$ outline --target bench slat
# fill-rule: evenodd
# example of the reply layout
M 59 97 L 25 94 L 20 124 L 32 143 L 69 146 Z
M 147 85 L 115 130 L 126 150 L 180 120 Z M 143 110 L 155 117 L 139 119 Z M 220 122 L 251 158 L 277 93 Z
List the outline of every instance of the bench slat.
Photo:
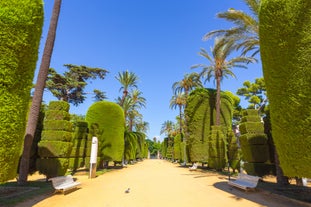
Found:
M 257 187 L 258 182 L 261 178 L 257 176 L 253 176 L 245 174 L 239 173 L 237 179 L 235 180 L 230 180 L 228 183 L 228 184 L 245 190 L 249 189 L 253 189 Z
M 62 190 L 64 194 L 66 190 L 72 189 L 76 187 L 81 184 L 80 182 L 76 182 L 71 175 L 67 175 L 69 176 L 62 176 L 51 178 L 50 177 L 49 181 L 52 181 L 52 186 L 53 184 L 54 189 L 58 190 Z

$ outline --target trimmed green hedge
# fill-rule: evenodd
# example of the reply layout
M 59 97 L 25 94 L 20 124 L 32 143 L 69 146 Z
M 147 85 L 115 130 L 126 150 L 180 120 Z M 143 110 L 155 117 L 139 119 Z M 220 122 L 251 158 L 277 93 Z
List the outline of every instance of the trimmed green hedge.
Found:
M 210 89 L 198 88 L 191 92 L 188 98 L 187 102 L 187 106 L 185 110 L 185 114 L 187 118 L 187 127 L 189 136 L 187 139 L 187 143 L 189 151 L 190 161 L 193 162 L 201 162 L 206 163 L 209 159 L 209 154 L 210 148 L 218 148 L 214 145 L 217 143 L 210 140 L 212 135 L 210 134 L 214 133 L 218 134 L 217 130 L 212 133 L 211 126 L 215 125 L 216 115 L 216 111 L 215 107 L 216 101 L 216 90 Z M 226 92 L 221 92 L 221 125 L 231 129 L 233 113 L 233 104 L 232 93 Z M 213 164 L 217 161 L 213 160 L 211 165 L 217 167 L 224 165 L 222 164 Z M 216 160 L 223 162 L 223 159 Z M 226 131 L 225 134 L 226 137 Z
M 73 124 L 70 122 L 66 120 L 47 120 L 47 118 L 44 122 L 44 128 L 42 129 L 46 130 L 61 131 L 72 131 L 73 129 Z
M 124 150 L 124 141 L 125 121 L 123 109 L 117 104 L 112 102 L 104 101 L 100 101 L 91 105 L 87 112 L 86 116 L 86 120 L 90 126 L 97 124 L 99 128 L 96 130 L 95 134 L 97 134 L 99 143 L 98 150 L 98 155 L 102 161 L 114 161 L 118 162 L 122 161 Z M 92 130 L 90 128 L 90 133 Z
M 73 124 L 74 126 L 74 130 L 72 144 L 73 142 L 73 147 L 69 156 L 69 169 L 71 169 L 74 171 L 79 168 L 84 166 L 89 160 L 85 160 L 86 155 L 87 157 L 88 148 L 91 149 L 91 141 L 89 142 L 87 141 L 88 137 L 88 123 L 84 121 L 78 121 Z M 88 157 L 90 154 L 90 149 L 89 152 Z
M 252 133 L 263 133 L 264 128 L 263 123 L 262 124 L 259 120 L 259 122 L 247 121 L 248 122 L 244 122 L 239 125 L 240 132 L 241 134 Z
M 179 160 L 179 161 L 183 160 L 183 148 L 181 148 L 181 136 L 182 135 L 178 134 L 174 137 L 174 160 Z
M 41 139 L 44 140 L 49 140 L 52 136 L 54 141 L 61 141 L 70 142 L 72 138 L 72 134 L 71 132 L 61 131 L 45 130 L 43 131 L 42 132 Z
M 243 116 L 242 120 L 248 122 L 241 122 L 240 127 L 241 136 L 239 137 L 242 154 L 242 158 L 247 166 L 257 166 L 253 168 L 244 168 L 248 174 L 255 175 L 262 175 L 263 172 L 268 172 L 264 169 L 260 169 L 260 166 L 265 166 L 269 161 L 270 155 L 269 146 L 267 142 L 268 138 L 264 132 L 264 127 L 260 120 L 257 110 L 253 109 L 248 109 L 243 112 Z M 261 163 L 261 165 L 254 165 L 254 163 Z M 255 115 L 259 119 L 254 118 Z M 250 116 L 252 118 L 247 118 Z
M 26 124 L 26 118 L 30 97 L 30 93 L 38 56 L 38 50 L 43 24 L 43 5 L 42 0 L 14 0 L 6 1 L 2 0 L 0 3 L 0 77 L 0 135 L 1 133 L 0 142 L 0 183 L 16 177 L 18 162 L 21 153 Z
M 266 163 L 244 163 L 243 169 L 244 168 L 248 174 L 262 177 L 266 175 L 275 175 L 276 173 L 275 166 L 274 164 Z
M 47 141 L 43 140 L 38 143 L 38 153 L 41 158 L 49 158 L 62 157 L 64 158 L 69 157 L 70 152 L 72 148 L 72 143 L 68 142 L 57 141 L 45 140 Z
M 52 110 L 50 110 L 46 112 L 45 117 L 48 120 L 52 120 L 50 119 L 57 120 L 64 120 L 69 121 L 70 119 L 70 114 L 66 111 Z
M 268 140 L 267 136 L 263 133 L 255 134 L 257 133 L 245 133 L 247 134 L 242 134 L 239 138 L 241 145 L 249 145 L 247 144 L 254 145 L 260 145 L 267 144 L 267 140 Z
M 48 109 L 46 112 L 50 115 L 46 117 L 44 121 L 44 125 L 42 134 L 45 136 L 41 138 L 41 140 L 38 144 L 38 153 L 40 157 L 37 161 L 37 167 L 40 173 L 45 174 L 47 178 L 64 175 L 67 171 L 69 162 L 68 159 L 72 149 L 72 145 L 71 141 L 72 137 L 72 124 L 69 120 L 59 120 L 59 114 L 68 114 L 68 111 L 62 111 L 61 113 L 54 109 L 64 109 L 69 110 L 69 103 L 62 101 L 54 101 L 49 104 Z M 62 118 L 66 119 L 67 115 Z M 52 167 L 48 166 L 49 162 Z M 53 118 L 53 114 L 55 114 L 55 118 Z M 71 135 L 71 137 L 68 136 Z
M 281 168 L 286 176 L 295 177 L 311 177 L 311 156 L 310 152 L 311 146 L 311 92 L 310 88 L 311 78 L 311 64 L 310 60 L 311 54 L 311 0 L 262 0 L 259 15 L 259 22 L 260 50 L 267 93 L 269 100 L 269 105 L 271 117 L 272 130 L 272 134 L 279 158 Z

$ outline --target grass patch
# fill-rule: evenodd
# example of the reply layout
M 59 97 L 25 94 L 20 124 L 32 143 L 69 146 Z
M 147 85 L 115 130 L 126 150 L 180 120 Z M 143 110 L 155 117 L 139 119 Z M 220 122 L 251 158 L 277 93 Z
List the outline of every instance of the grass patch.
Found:
M 54 190 L 50 182 L 38 181 L 28 181 L 27 184 L 23 185 L 24 186 L 19 186 L 17 182 L 11 182 L 0 184 L 0 206 L 4 206 L 8 207 L 13 206 L 19 203 L 38 196 L 54 192 Z

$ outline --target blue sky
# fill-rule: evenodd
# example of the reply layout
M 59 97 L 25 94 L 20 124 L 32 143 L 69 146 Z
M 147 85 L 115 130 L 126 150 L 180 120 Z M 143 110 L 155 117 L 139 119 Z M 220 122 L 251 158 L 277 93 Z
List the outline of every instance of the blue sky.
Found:
M 104 91 L 108 97 L 108 101 L 115 101 L 117 97 L 122 95 L 119 90 L 121 86 L 115 77 L 119 72 L 127 70 L 133 72 L 139 77 L 138 88 L 143 94 L 147 101 L 147 108 L 140 111 L 145 119 L 149 124 L 148 138 L 159 137 L 161 141 L 165 135 L 160 135 L 161 125 L 167 120 L 175 121 L 178 111 L 169 108 L 169 102 L 173 94 L 172 87 L 173 83 L 182 79 L 185 74 L 201 70 L 199 69 L 190 69 L 191 66 L 200 63 L 208 64 L 207 60 L 197 54 L 202 47 L 209 51 L 214 41 L 202 41 L 203 35 L 209 31 L 232 27 L 230 23 L 216 17 L 216 13 L 225 11 L 231 8 L 248 11 L 243 0 L 153 0 L 93 0 L 89 1 L 83 0 L 65 0 L 62 4 L 54 50 L 50 66 L 59 73 L 63 73 L 67 69 L 62 65 L 67 64 L 84 65 L 92 67 L 106 68 L 109 72 L 104 80 L 93 81 L 88 86 L 86 91 L 91 91 L 95 88 Z M 245 80 L 253 81 L 258 77 L 262 77 L 261 64 L 250 64 L 247 70 L 239 68 L 233 70 L 237 78 L 224 79 L 222 83 L 222 90 L 228 90 L 235 93 Z M 45 0 L 45 23 L 41 42 L 38 66 L 39 67 L 53 6 L 54 1 Z M 92 102 L 91 94 L 85 102 L 77 107 L 71 106 L 70 113 L 85 115 Z M 44 100 L 47 104 L 50 100 L 56 100 L 48 91 L 44 96 Z M 212 81 L 204 87 L 216 88 Z M 247 106 L 246 102 L 241 99 L 242 106 Z

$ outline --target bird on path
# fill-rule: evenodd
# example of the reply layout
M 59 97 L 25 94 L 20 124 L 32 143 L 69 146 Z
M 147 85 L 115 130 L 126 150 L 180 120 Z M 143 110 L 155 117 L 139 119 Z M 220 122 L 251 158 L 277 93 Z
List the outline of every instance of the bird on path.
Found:
M 130 188 L 128 188 L 125 192 L 125 193 L 129 193 L 130 192 Z

